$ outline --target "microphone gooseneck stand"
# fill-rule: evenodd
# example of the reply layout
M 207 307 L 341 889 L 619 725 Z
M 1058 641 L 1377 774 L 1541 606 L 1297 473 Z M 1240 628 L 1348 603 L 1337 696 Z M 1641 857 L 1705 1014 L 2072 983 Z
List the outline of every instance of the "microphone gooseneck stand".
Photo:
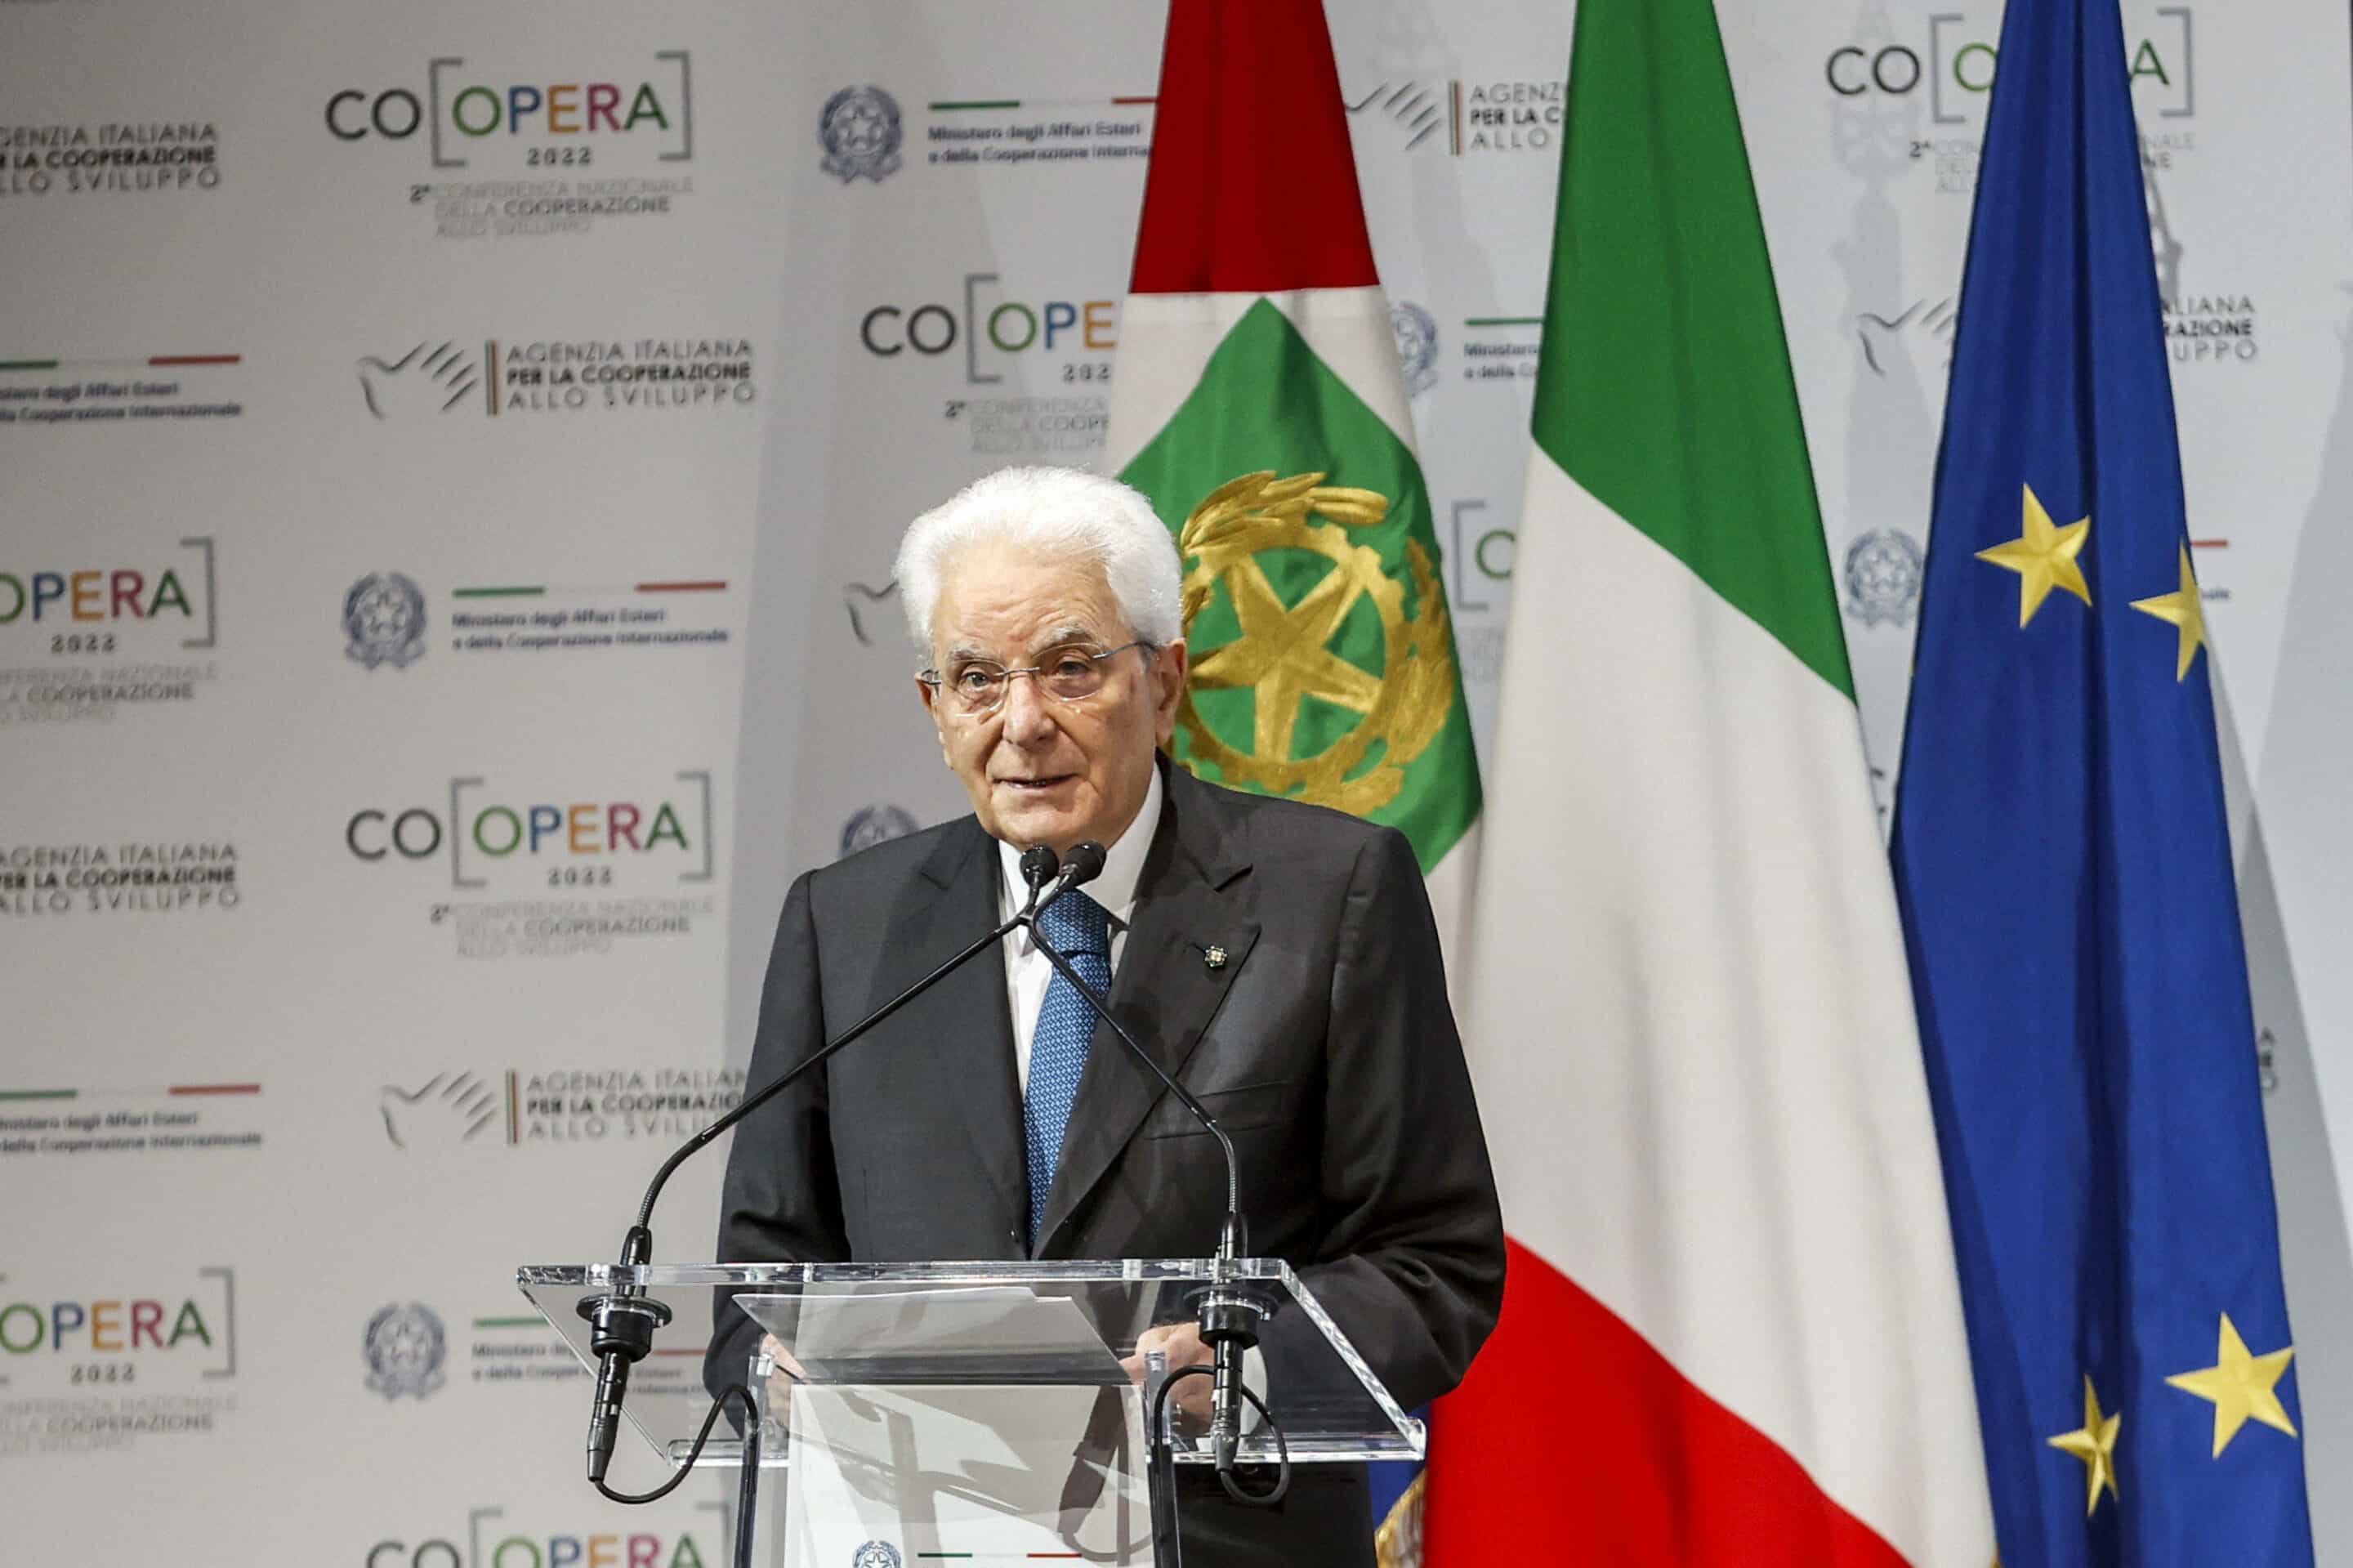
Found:
M 1247 1234 L 1240 1206 L 1239 1160 L 1229 1137 L 1194 1094 L 1169 1074 L 1112 1012 L 1107 999 L 1094 990 L 1046 938 L 1037 918 L 1060 894 L 1100 875 L 1107 853 L 1092 840 L 1074 846 L 1049 891 L 1014 922 L 1028 928 L 1031 942 L 1120 1041 L 1218 1142 L 1227 1171 L 1227 1207 L 1212 1264 L 1210 1287 L 1199 1298 L 1199 1335 L 1213 1351 L 1213 1367 L 1192 1366 L 1172 1372 L 1155 1393 L 1150 1433 L 1156 1449 L 1155 1467 L 1169 1464 L 1163 1424 L 1169 1391 L 1185 1376 L 1212 1375 L 1211 1450 L 1221 1487 L 1233 1500 L 1249 1506 L 1271 1507 L 1286 1496 L 1291 1474 L 1286 1440 L 1265 1404 L 1242 1384 L 1241 1363 L 1246 1351 L 1257 1343 L 1259 1320 L 1271 1314 L 1270 1305 L 1234 1278 Z M 1240 1410 L 1246 1401 L 1271 1430 L 1277 1446 L 1277 1477 L 1270 1489 L 1257 1493 L 1241 1486 L 1235 1475 L 1240 1435 Z M 1173 1516 L 1173 1485 L 1155 1487 L 1155 1535 L 1164 1501 Z
M 1055 852 L 1040 845 L 1023 853 L 1020 865 L 1030 895 L 1022 911 L 966 946 L 837 1037 L 731 1109 L 674 1150 L 656 1171 L 643 1197 L 635 1224 L 626 1233 L 611 1289 L 581 1299 L 576 1309 L 592 1326 L 591 1349 L 599 1361 L 587 1441 L 586 1469 L 590 1483 L 608 1500 L 633 1505 L 653 1502 L 673 1491 L 698 1463 L 719 1414 L 732 1402 L 740 1401 L 746 1413 L 743 1473 L 739 1487 L 736 1563 L 749 1568 L 759 1448 L 759 1417 L 756 1399 L 744 1383 L 723 1388 L 676 1475 L 650 1492 L 629 1495 L 606 1484 L 632 1366 L 650 1352 L 655 1330 L 671 1320 L 670 1309 L 627 1275 L 649 1262 L 652 1247 L 650 1215 L 668 1180 L 682 1163 L 789 1086 L 821 1065 L 969 960 L 991 948 L 1078 878 L 1075 870 L 1057 883 Z

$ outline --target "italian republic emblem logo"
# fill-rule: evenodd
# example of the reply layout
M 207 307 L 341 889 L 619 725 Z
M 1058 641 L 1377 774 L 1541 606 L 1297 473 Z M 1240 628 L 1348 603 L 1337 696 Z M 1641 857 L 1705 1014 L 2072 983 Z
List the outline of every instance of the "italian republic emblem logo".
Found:
M 902 166 L 899 154 L 903 139 L 902 114 L 892 95 L 877 86 L 865 85 L 842 89 L 828 99 L 820 113 L 819 137 L 827 154 L 820 167 L 847 185 L 862 176 L 878 183 Z
M 372 671 L 385 663 L 402 670 L 423 655 L 427 605 L 422 591 L 413 580 L 399 573 L 372 573 L 359 579 L 348 592 L 343 607 L 343 626 L 347 637 L 346 657 Z
M 1283 479 L 1269 471 L 1241 476 L 1216 489 L 1196 508 L 1179 535 L 1179 553 L 1191 563 L 1183 586 L 1183 618 L 1188 628 L 1223 582 L 1240 626 L 1240 637 L 1206 652 L 1193 664 L 1176 721 L 1195 757 L 1216 766 L 1228 782 L 1366 815 L 1397 799 L 1407 767 L 1436 739 L 1454 707 L 1457 683 L 1451 632 L 1436 567 L 1419 543 L 1409 538 L 1404 548 L 1416 609 L 1409 615 L 1405 583 L 1388 574 L 1378 551 L 1350 537 L 1385 519 L 1389 502 L 1373 490 L 1323 485 L 1320 471 Z M 1254 692 L 1253 736 L 1247 752 L 1219 736 L 1198 711 L 1194 692 L 1240 688 Z M 1259 558 L 1276 552 L 1305 552 L 1330 563 L 1326 571 L 1294 603 L 1285 604 Z M 1303 707 L 1311 699 L 1361 716 L 1335 741 L 1309 757 L 1293 757 Z M 1361 604 L 1375 612 L 1381 635 L 1381 667 L 1377 674 L 1332 646 Z
M 840 853 L 845 857 L 880 843 L 918 832 L 918 824 L 913 816 L 902 807 L 885 802 L 860 808 L 849 818 L 840 834 Z
M 852 1557 L 849 1568 L 902 1568 L 901 1554 L 894 1546 L 878 1540 L 871 1540 L 857 1547 Z
M 1851 609 L 1869 627 L 1884 622 L 1900 627 L 1910 625 L 1918 605 L 1923 584 L 1925 558 L 1921 546 L 1901 529 L 1867 530 L 1852 543 L 1843 561 L 1843 576 Z
M 421 1399 L 441 1386 L 447 1351 L 446 1332 L 438 1315 L 420 1302 L 385 1306 L 372 1317 L 365 1330 L 364 1350 L 370 1373 L 365 1385 L 391 1401 L 406 1394 Z
M 1417 396 L 1430 389 L 1437 382 L 1438 330 L 1436 321 L 1428 310 L 1409 301 L 1399 301 L 1391 305 L 1390 321 L 1408 396 Z

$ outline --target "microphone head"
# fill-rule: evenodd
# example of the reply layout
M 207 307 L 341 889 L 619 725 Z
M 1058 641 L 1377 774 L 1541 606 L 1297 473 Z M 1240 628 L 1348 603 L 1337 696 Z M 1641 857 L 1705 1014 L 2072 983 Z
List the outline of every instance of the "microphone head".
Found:
M 1075 887 L 1101 875 L 1106 863 L 1106 851 L 1101 843 L 1092 840 L 1083 842 L 1074 846 L 1063 864 L 1063 871 L 1068 874 L 1068 885 Z
M 1059 856 L 1050 845 L 1039 844 L 1024 851 L 1019 859 L 1020 869 L 1028 888 L 1034 893 L 1053 878 L 1059 868 Z

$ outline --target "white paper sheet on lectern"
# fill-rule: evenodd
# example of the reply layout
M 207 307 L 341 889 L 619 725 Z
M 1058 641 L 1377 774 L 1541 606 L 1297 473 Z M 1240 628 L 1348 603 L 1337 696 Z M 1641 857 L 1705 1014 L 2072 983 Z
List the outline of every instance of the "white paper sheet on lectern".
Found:
M 784 1568 L 836 1568 L 918 1562 L 927 1555 L 1021 1561 L 1034 1554 L 1080 1553 L 1092 1563 L 1153 1565 L 1140 1397 L 1130 1386 L 843 1386 L 809 1384 L 792 1390 Z

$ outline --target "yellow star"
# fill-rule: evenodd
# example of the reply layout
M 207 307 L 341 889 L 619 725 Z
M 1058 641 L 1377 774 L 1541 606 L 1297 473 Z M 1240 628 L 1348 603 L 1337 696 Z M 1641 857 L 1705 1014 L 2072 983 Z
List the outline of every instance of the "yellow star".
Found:
M 2020 627 L 2024 629 L 2053 587 L 2066 589 L 2088 605 L 2093 603 L 2086 582 L 2076 561 L 2086 542 L 2090 524 L 2088 517 L 2063 527 L 2056 527 L 2030 485 L 2023 488 L 2022 535 L 2018 538 L 1977 553 L 1978 558 L 2018 573 L 2021 577 Z
M 2121 1425 L 2121 1413 L 2104 1416 L 2089 1377 L 2084 1377 L 2084 1424 L 2081 1429 L 2047 1439 L 2047 1444 L 2076 1457 L 2087 1466 L 2087 1518 L 2094 1510 L 2103 1489 L 2120 1499 L 2114 1454 Z
M 2274 1390 L 2295 1353 L 2292 1346 L 2263 1356 L 2252 1356 L 2227 1314 L 2221 1315 L 2216 1366 L 2167 1378 L 2167 1383 L 2214 1403 L 2213 1457 L 2219 1457 L 2250 1417 L 2295 1437 L 2296 1432 Z
M 1228 577 L 1241 636 L 1207 654 L 1193 664 L 1191 681 L 1198 688 L 1255 688 L 1254 755 L 1261 758 L 1290 760 L 1301 699 L 1313 695 L 1360 714 L 1369 713 L 1378 696 L 1382 680 L 1334 653 L 1327 645 L 1364 590 L 1351 573 L 1331 571 L 1294 605 L 1287 609 L 1254 559 L 1243 562 Z
M 2183 681 L 2205 639 L 2201 598 L 2185 546 L 2179 547 L 2179 592 L 2134 601 L 2132 608 L 2179 627 L 2177 682 Z

